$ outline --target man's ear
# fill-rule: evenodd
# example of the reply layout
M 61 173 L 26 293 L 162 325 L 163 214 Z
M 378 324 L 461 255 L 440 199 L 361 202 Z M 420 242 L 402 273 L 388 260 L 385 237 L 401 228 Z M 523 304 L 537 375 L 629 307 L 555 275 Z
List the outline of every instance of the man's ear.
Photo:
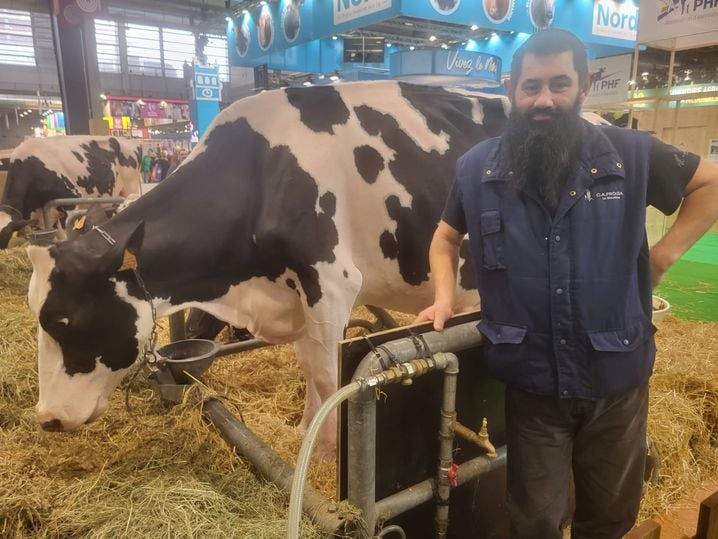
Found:
M 510 78 L 506 78 L 503 82 L 503 85 L 506 92 L 506 94 L 511 102 L 513 103 L 514 89 L 513 85 Z
M 593 74 L 588 72 L 586 79 L 580 89 L 579 97 L 581 105 L 584 102 L 588 95 L 592 86 L 593 80 Z

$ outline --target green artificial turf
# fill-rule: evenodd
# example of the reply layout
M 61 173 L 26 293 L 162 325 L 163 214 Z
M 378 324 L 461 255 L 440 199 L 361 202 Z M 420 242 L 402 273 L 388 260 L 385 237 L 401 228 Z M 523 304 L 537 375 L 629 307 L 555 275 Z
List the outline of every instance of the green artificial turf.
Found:
M 668 272 L 655 294 L 669 300 L 672 314 L 690 320 L 718 321 L 718 234 L 707 234 L 688 251 L 683 256 Z

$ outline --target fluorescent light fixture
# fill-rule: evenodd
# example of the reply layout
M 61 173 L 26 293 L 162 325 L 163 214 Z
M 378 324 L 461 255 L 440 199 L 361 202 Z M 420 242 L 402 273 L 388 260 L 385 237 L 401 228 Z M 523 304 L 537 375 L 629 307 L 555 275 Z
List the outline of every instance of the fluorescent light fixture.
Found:
M 339 80 L 340 77 L 337 75 L 331 75 L 330 78 L 331 81 L 335 81 Z
M 433 42 L 434 41 L 437 39 L 436 36 L 432 35 L 429 38 L 429 40 Z
M 387 43 L 386 46 L 388 48 L 392 47 L 392 43 Z
M 312 82 L 310 81 L 305 81 L 304 80 L 303 85 L 307 87 L 312 86 Z
M 449 48 L 447 44 L 443 43 L 442 45 L 441 43 L 441 48 L 443 49 L 447 49 Z
M 478 30 L 478 25 L 474 24 L 472 25 L 471 26 L 471 30 L 474 31 Z
M 338 40 L 338 36 L 334 35 L 332 35 L 332 40 Z
M 414 49 L 415 51 L 415 46 L 412 45 L 408 48 L 413 51 Z

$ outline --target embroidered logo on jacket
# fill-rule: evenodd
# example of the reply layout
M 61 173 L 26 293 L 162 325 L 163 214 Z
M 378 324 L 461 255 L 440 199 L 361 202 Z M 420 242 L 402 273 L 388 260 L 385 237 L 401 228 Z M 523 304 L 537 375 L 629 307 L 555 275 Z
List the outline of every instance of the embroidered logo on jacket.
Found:
M 607 191 L 590 193 L 592 192 L 588 189 L 584 196 L 587 201 L 590 202 L 594 200 L 604 201 L 609 200 L 618 200 L 622 199 L 624 195 L 623 191 Z

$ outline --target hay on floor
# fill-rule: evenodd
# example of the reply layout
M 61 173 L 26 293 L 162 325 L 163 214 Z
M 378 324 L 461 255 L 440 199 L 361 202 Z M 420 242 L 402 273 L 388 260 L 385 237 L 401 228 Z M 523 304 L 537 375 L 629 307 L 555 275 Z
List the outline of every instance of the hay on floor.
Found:
M 108 537 L 207 537 L 280 538 L 286 533 L 287 499 L 277 488 L 258 478 L 244 461 L 234 455 L 216 432 L 202 420 L 196 398 L 190 398 L 182 405 L 166 409 L 159 404 L 147 382 L 138 377 L 130 386 L 131 413 L 124 407 L 124 394 L 116 391 L 108 413 L 96 423 L 71 434 L 48 434 L 36 428 L 33 409 L 37 398 L 36 326 L 24 299 L 31 269 L 22 248 L 0 252 L 0 470 L 0 538 Z M 659 353 L 652 384 L 649 425 L 651 436 L 661 456 L 657 483 L 649 485 L 643 502 L 642 517 L 659 513 L 703 480 L 718 477 L 716 442 L 718 429 L 718 323 L 687 322 L 668 316 L 660 325 L 658 340 Z M 218 359 L 206 377 L 206 383 L 244 418 L 249 427 L 293 466 L 302 439 L 296 428 L 303 407 L 304 385 L 290 346 L 268 348 Z M 328 497 L 335 496 L 335 466 L 315 463 L 310 470 L 310 482 Z M 301 537 L 321 537 L 320 532 L 304 519 Z M 161 340 L 167 342 L 167 323 L 160 330 Z M 371 317 L 364 311 L 356 311 L 355 316 Z M 407 323 L 413 317 L 403 316 L 400 321 Z

